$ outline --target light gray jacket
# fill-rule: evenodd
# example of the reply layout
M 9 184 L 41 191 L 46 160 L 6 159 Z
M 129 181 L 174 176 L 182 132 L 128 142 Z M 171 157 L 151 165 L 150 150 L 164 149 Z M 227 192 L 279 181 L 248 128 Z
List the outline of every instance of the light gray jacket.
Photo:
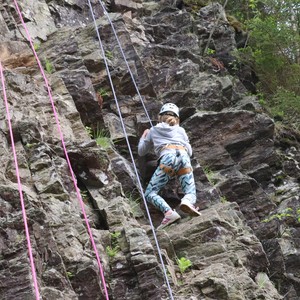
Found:
M 156 156 L 160 157 L 166 153 L 175 150 L 167 149 L 162 150 L 163 147 L 169 144 L 175 144 L 184 146 L 187 150 L 188 155 L 191 156 L 192 154 L 192 149 L 187 135 L 184 129 L 180 125 L 170 126 L 169 124 L 162 122 L 151 128 L 146 137 L 147 138 L 141 138 L 138 145 L 138 155 L 143 156 L 150 152 L 153 147 Z

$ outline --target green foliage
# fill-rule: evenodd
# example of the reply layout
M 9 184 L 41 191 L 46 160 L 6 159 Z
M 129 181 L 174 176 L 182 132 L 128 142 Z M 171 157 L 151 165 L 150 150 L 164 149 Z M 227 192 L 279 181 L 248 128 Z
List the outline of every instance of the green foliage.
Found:
M 208 181 L 213 185 L 216 184 L 216 179 L 214 177 L 215 174 L 214 173 L 208 166 L 204 166 L 206 167 L 203 167 L 203 170 L 206 176 Z
M 87 126 L 85 126 L 85 129 L 91 138 L 93 137 L 93 131 L 91 127 Z
M 290 237 L 291 234 L 290 227 L 291 224 L 294 224 L 294 226 L 299 226 L 300 220 L 300 207 L 296 208 L 287 208 L 277 213 L 271 214 L 269 217 L 262 220 L 263 223 L 267 223 L 273 221 L 274 221 L 278 222 L 279 226 L 278 237 L 282 237 L 286 236 Z
M 221 203 L 224 203 L 228 202 L 227 198 L 225 196 L 221 196 L 220 199 Z
M 207 0 L 185 0 L 183 1 L 185 5 L 185 6 L 190 8 L 192 14 L 197 14 L 201 8 L 207 5 L 211 1 Z
M 52 74 L 54 72 L 54 68 L 51 62 L 46 58 L 45 61 L 45 69 L 48 74 Z
M 75 278 L 74 277 L 75 275 L 71 272 L 67 271 L 66 274 L 69 279 Z
M 133 216 L 136 217 L 140 215 L 140 209 L 141 197 L 137 192 L 133 191 L 129 193 L 125 193 L 126 198 L 130 201 L 129 202 L 131 209 L 133 213 Z
M 190 260 L 185 258 L 186 257 L 181 257 L 180 259 L 176 258 L 176 261 L 178 265 L 180 272 L 183 273 L 190 267 L 192 266 L 192 264 Z
M 36 44 L 35 42 L 33 46 L 35 51 L 38 51 L 40 48 L 41 44 L 38 42 L 36 42 Z
M 299 1 L 293 0 L 282 1 L 276 0 L 268 0 L 264 1 L 254 0 L 242 0 L 240 1 L 229 1 L 226 7 L 227 12 L 239 19 L 246 25 L 246 30 L 250 33 L 247 47 L 240 49 L 235 55 L 239 63 L 244 63 L 253 68 L 260 81 L 257 87 L 259 94 L 262 95 L 260 102 L 271 114 L 277 120 L 281 120 L 286 124 L 291 125 L 299 131 L 300 125 L 299 117 L 300 97 L 300 25 L 299 21 L 300 17 Z
M 114 247 L 108 246 L 106 247 L 106 251 L 107 255 L 111 258 L 114 258 L 116 255 L 120 250 L 119 246 Z
M 268 108 L 272 116 L 276 120 L 281 120 L 288 124 L 293 125 L 296 129 L 300 130 L 300 95 L 296 95 L 294 92 L 280 88 L 279 87 L 277 91 L 274 95 L 270 100 L 268 104 Z
M 39 144 L 36 143 L 26 143 L 26 145 L 24 145 L 28 148 L 32 148 L 36 146 L 37 145 Z
M 93 137 L 96 141 L 97 145 L 100 146 L 105 149 L 109 148 L 111 146 L 110 141 L 109 134 L 107 130 L 103 129 L 100 129 L 97 125 L 97 130 L 93 133 Z
M 107 50 L 106 49 L 105 54 L 106 58 L 110 60 L 114 59 L 113 58 L 113 53 L 111 51 Z
M 293 212 L 292 208 L 286 208 L 286 209 L 279 213 L 271 215 L 271 216 L 263 220 L 262 222 L 267 223 L 275 219 L 280 220 L 278 221 L 282 221 L 289 217 L 293 217 L 292 212 Z
M 97 91 L 98 94 L 102 97 L 108 96 L 109 94 L 107 90 L 103 88 L 99 88 Z
M 91 138 L 96 140 L 97 145 L 100 146 L 105 149 L 109 148 L 111 145 L 109 136 L 109 132 L 107 130 L 100 128 L 99 124 L 97 124 L 97 129 L 95 130 L 88 126 L 85 126 L 85 128 L 87 132 Z
M 89 198 L 89 196 L 88 191 L 80 190 L 81 197 L 84 202 L 88 202 Z
M 118 239 L 121 235 L 121 232 L 120 231 L 116 231 L 116 232 L 111 233 L 111 238 L 114 240 Z
M 212 49 L 208 48 L 207 50 L 207 54 L 210 55 L 215 54 L 216 51 Z
M 118 239 L 121 235 L 121 232 L 117 231 L 112 233 L 111 234 L 111 245 L 106 247 L 106 252 L 110 258 L 114 258 L 120 250 L 120 247 L 118 243 Z
M 259 288 L 262 289 L 263 289 L 268 281 L 268 278 L 267 274 L 263 273 L 264 272 L 259 272 L 256 277 L 256 281 Z

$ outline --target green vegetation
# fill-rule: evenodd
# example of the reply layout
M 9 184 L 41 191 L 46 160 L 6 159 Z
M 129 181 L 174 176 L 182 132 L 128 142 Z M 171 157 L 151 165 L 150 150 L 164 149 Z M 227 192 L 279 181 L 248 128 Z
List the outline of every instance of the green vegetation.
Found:
M 260 102 L 268 112 L 275 120 L 291 126 L 296 130 L 300 130 L 300 25 L 300 8 L 298 0 L 289 0 L 285 1 L 275 0 L 268 0 L 264 1 L 254 0 L 235 0 L 233 1 L 228 1 L 226 8 L 227 14 L 232 15 L 242 23 L 242 28 L 249 33 L 249 37 L 244 48 L 239 49 L 238 59 L 240 63 L 250 64 L 259 79 L 257 86 L 258 93 L 262 96 Z
M 131 192 L 129 192 L 125 193 L 126 198 L 129 200 L 129 203 L 134 217 L 136 217 L 140 215 L 140 204 L 142 200 L 141 196 L 134 190 Z
M 51 62 L 46 58 L 45 61 L 45 69 L 48 74 L 52 74 L 54 72 L 54 68 Z
M 256 277 L 256 281 L 259 288 L 262 289 L 263 289 L 268 281 L 268 278 L 267 274 L 263 273 L 264 272 L 259 272 Z
M 113 58 L 113 53 L 111 51 L 107 50 L 106 49 L 105 54 L 106 58 L 110 60 L 114 59 Z
M 111 258 L 114 258 L 120 250 L 120 247 L 118 243 L 118 239 L 121 235 L 121 232 L 117 231 L 112 233 L 111 234 L 111 245 L 106 247 L 106 251 L 107 255 Z
M 83 202 L 87 203 L 89 199 L 89 196 L 88 191 L 84 190 L 80 190 L 81 197 L 83 201 Z
M 208 0 L 185 0 L 183 1 L 185 5 L 185 6 L 189 7 L 191 11 L 192 14 L 197 14 L 201 8 L 207 5 L 210 1 Z
M 216 179 L 214 177 L 215 173 L 207 166 L 203 167 L 203 170 L 206 176 L 208 181 L 213 185 L 217 184 L 216 183 Z
M 87 126 L 85 126 L 85 130 L 86 130 L 90 137 L 93 137 L 93 131 L 91 127 Z
M 107 255 L 111 258 L 114 258 L 119 251 L 120 250 L 119 246 L 114 247 L 108 246 L 106 247 L 106 251 Z
M 74 277 L 75 275 L 71 272 L 67 271 L 66 274 L 69 279 L 75 278 Z
M 292 212 L 293 212 L 292 208 L 287 208 L 280 213 L 274 214 L 267 218 L 262 221 L 262 222 L 267 223 L 275 219 L 280 220 L 278 221 L 284 220 L 289 217 L 292 217 Z
M 100 128 L 98 123 L 97 125 L 97 129 L 95 130 L 88 126 L 85 126 L 85 128 L 90 137 L 96 140 L 97 145 L 100 146 L 105 149 L 111 147 L 111 144 L 109 136 L 109 132 L 105 129 Z
M 108 96 L 109 94 L 107 90 L 103 88 L 99 88 L 97 91 L 98 94 L 102 97 Z
M 38 42 L 36 42 L 36 44 L 35 42 L 33 46 L 35 51 L 38 51 L 40 48 L 41 44 Z
M 188 268 L 192 266 L 192 264 L 190 260 L 185 258 L 186 257 L 181 257 L 180 259 L 176 258 L 176 261 L 178 265 L 180 272 L 183 274 Z
M 98 129 L 98 127 L 95 133 L 94 131 L 94 139 L 95 139 L 98 146 L 100 146 L 105 149 L 109 148 L 111 146 L 110 142 L 109 133 L 104 129 Z
M 227 198 L 225 196 L 221 196 L 220 199 L 221 203 L 224 203 L 228 202 Z
M 267 223 L 275 220 L 275 221 L 279 222 L 280 226 L 280 230 L 279 235 L 280 237 L 284 235 L 289 236 L 290 232 L 289 225 L 294 223 L 297 226 L 299 226 L 300 220 L 300 207 L 296 207 L 298 208 L 287 208 L 280 212 L 271 215 L 263 220 L 262 221 L 263 223 Z
M 208 48 L 207 50 L 207 54 L 210 55 L 215 54 L 216 51 L 212 49 Z

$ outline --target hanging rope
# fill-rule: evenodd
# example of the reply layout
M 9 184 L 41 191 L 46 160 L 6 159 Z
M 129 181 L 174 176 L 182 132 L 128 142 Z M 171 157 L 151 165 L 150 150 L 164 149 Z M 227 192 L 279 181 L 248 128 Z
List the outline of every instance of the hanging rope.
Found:
M 99 2 L 103 10 L 103 11 L 107 18 L 110 24 L 119 47 L 129 73 L 131 77 L 133 83 L 135 87 L 137 93 L 139 97 L 143 107 L 146 115 L 150 123 L 151 127 L 153 127 L 153 125 L 150 117 L 146 108 L 145 104 L 141 95 L 138 87 L 133 74 L 126 58 L 126 56 L 121 45 L 120 41 L 116 32 L 114 26 L 108 13 L 106 9 L 101 0 L 99 0 Z
M 99 269 L 104 291 L 106 299 L 109 300 L 109 298 L 103 271 L 100 259 L 98 252 L 89 223 L 84 207 L 84 203 L 81 196 L 80 192 L 77 186 L 77 181 L 75 177 L 67 151 L 65 144 L 63 135 L 62 131 L 54 103 L 52 95 L 50 86 L 41 63 L 34 48 L 34 46 L 28 30 L 27 28 L 16 0 L 13 0 L 20 19 L 33 52 L 41 73 L 45 82 L 52 108 L 53 112 L 56 122 L 62 145 L 66 160 L 69 168 L 76 192 L 82 211 L 87 228 L 91 243 L 95 253 Z
M 40 300 L 38 285 L 36 272 L 35 267 L 32 250 L 29 231 L 28 226 L 25 206 L 19 172 L 18 163 L 15 146 L 12 128 L 11 122 L 11 118 L 9 110 L 6 92 L 5 86 L 5 82 L 2 65 L 0 61 L 0 72 L 3 91 L 3 96 L 6 109 L 6 112 L 9 129 L 12 148 L 14 160 L 16 171 L 16 175 L 17 179 L 21 205 L 22 213 L 24 224 L 26 237 L 27 241 L 27 245 L 29 256 L 30 263 L 31 267 L 32 276 L 35 292 L 36 300 Z
M 93 9 L 90 0 L 88 0 L 89 5 L 93 20 L 95 28 L 99 42 L 101 53 L 103 57 L 107 73 L 113 94 L 122 127 L 130 155 L 136 176 L 138 184 L 145 206 L 147 214 L 150 224 L 154 238 L 160 260 L 162 266 L 166 284 L 168 288 L 170 299 L 173 300 L 173 296 L 172 291 L 167 274 L 165 265 L 163 261 L 162 254 L 159 245 L 157 237 L 155 231 L 155 229 L 152 222 L 151 217 L 145 197 L 140 179 L 131 148 L 122 115 L 118 102 L 118 101 L 112 80 L 104 50 L 102 42 L 99 31 L 97 25 Z

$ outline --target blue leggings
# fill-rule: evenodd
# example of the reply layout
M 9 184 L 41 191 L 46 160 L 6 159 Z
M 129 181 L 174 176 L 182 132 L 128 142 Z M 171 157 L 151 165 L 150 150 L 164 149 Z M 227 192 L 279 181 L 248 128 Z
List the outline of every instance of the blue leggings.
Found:
M 171 177 L 167 174 L 158 166 L 153 175 L 147 187 L 145 192 L 145 196 L 146 200 L 152 204 L 162 212 L 164 213 L 171 209 L 171 208 L 162 197 L 158 195 L 159 191 L 167 184 Z M 175 150 L 177 151 L 171 152 L 166 154 L 161 158 L 160 163 L 172 168 L 176 172 L 181 169 L 191 167 L 190 159 L 187 153 L 184 151 Z M 182 175 L 178 177 L 183 193 L 185 194 L 184 199 L 189 200 L 191 204 L 195 204 L 196 200 L 196 191 L 194 179 L 193 172 Z

